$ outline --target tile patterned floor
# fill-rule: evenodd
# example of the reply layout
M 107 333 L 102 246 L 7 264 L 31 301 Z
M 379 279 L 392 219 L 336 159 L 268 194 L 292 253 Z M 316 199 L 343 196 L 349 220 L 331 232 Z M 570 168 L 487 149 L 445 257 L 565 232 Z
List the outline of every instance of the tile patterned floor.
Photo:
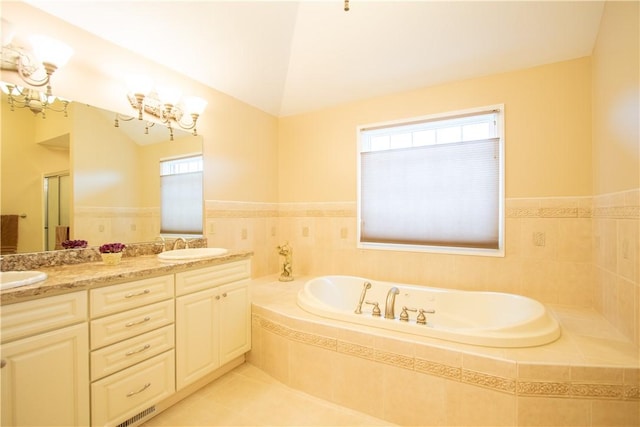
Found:
M 251 364 L 245 363 L 232 371 L 146 422 L 143 427 L 220 426 L 391 426 L 392 424 L 334 404 L 286 387 Z

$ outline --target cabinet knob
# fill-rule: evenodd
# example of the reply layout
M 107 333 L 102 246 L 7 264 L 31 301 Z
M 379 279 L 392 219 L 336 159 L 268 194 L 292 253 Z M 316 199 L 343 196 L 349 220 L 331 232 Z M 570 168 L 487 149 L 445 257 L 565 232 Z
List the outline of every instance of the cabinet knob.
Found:
M 216 295 L 215 299 L 218 300 L 221 298 L 220 295 Z
M 5 359 L 1 359 L 0 362 L 0 368 L 4 368 L 5 367 L 7 363 Z
M 223 297 L 227 297 L 227 293 L 226 292 L 222 294 Z

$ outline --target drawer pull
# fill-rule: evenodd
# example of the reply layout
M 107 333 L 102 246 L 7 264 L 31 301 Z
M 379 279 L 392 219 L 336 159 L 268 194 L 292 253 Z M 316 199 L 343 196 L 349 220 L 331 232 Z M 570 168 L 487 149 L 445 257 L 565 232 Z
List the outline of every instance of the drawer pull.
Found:
M 152 319 L 148 316 L 147 316 L 141 320 L 133 322 L 130 322 L 125 325 L 125 327 L 130 327 L 147 322 L 148 321 Z
M 149 289 L 145 289 L 141 292 L 137 293 L 129 293 L 124 296 L 124 298 L 128 298 L 145 295 L 150 293 L 150 291 Z
M 136 391 L 133 391 L 126 394 L 126 397 L 130 397 L 140 393 L 142 392 L 151 386 L 151 383 L 146 383 L 143 387 Z
M 130 356 L 144 351 L 150 348 L 151 346 L 148 344 L 147 344 L 143 346 L 143 347 L 136 350 L 133 350 L 125 353 L 125 356 Z

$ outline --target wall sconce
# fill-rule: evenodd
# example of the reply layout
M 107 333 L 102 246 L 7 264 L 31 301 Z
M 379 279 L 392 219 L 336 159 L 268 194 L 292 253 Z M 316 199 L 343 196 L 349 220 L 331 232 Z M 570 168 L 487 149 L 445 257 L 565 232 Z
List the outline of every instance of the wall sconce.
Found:
M 137 116 L 138 120 L 143 120 L 144 113 L 151 115 L 167 126 L 172 137 L 173 135 L 172 125 L 175 124 L 182 129 L 187 130 L 193 130 L 192 135 L 198 136 L 196 126 L 198 118 L 202 113 L 207 104 L 206 100 L 193 96 L 185 97 L 181 97 L 181 92 L 172 88 L 164 87 L 158 87 L 154 90 L 150 81 L 144 77 L 136 76 L 129 79 L 129 87 L 130 91 L 127 96 L 130 104 L 137 112 Z
M 67 107 L 70 101 L 61 97 L 49 96 L 36 90 L 25 88 L 7 83 L 0 82 L 0 90 L 8 95 L 8 102 L 12 112 L 15 107 L 22 108 L 29 108 L 35 114 L 42 113 L 42 118 L 45 119 L 47 110 L 64 113 L 64 117 L 68 117 L 67 111 Z M 55 103 L 56 100 L 60 101 L 60 106 Z
M 1 69 L 16 71 L 24 82 L 30 86 L 41 87 L 46 85 L 46 96 L 52 96 L 51 83 L 51 76 L 58 68 L 65 65 L 73 53 L 73 49 L 63 43 L 46 36 L 39 35 L 35 35 L 28 38 L 34 53 L 29 52 L 23 48 L 14 45 L 10 43 L 2 47 Z
M 46 93 L 8 83 L 0 83 L 0 89 L 8 95 L 8 101 L 12 111 L 16 108 L 28 108 L 35 114 L 41 113 L 44 119 L 46 110 L 62 112 L 67 116 L 67 106 L 69 101 L 63 98 L 53 96 L 51 86 L 51 76 L 59 68 L 66 64 L 73 53 L 72 49 L 63 43 L 43 35 L 35 35 L 28 38 L 34 52 L 30 52 L 25 49 L 12 44 L 12 35 L 3 40 L 2 52 L 0 64 L 3 70 L 15 71 L 27 85 L 38 87 L 46 86 Z M 54 103 L 58 98 L 63 106 L 54 106 Z

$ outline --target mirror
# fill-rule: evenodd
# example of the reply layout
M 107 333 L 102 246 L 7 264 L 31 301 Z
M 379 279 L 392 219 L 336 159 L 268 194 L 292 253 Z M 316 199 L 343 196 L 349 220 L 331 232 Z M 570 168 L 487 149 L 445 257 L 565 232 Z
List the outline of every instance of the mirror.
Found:
M 97 246 L 106 242 L 132 243 L 154 241 L 160 234 L 160 188 L 159 161 L 202 153 L 202 137 L 174 129 L 174 140 L 170 142 L 168 129 L 159 123 L 149 126 L 145 135 L 146 121 L 120 119 L 118 128 L 114 126 L 115 113 L 77 102 L 70 102 L 67 108 L 68 118 L 61 112 L 47 111 L 44 120 L 41 113 L 35 114 L 27 108 L 10 109 L 7 97 L 3 92 L 1 114 L 2 131 L 1 144 L 0 214 L 10 222 L 17 214 L 17 253 L 37 252 L 59 248 L 64 236 L 74 240 L 86 240 L 89 246 Z M 3 235 L 2 247 L 10 243 Z

